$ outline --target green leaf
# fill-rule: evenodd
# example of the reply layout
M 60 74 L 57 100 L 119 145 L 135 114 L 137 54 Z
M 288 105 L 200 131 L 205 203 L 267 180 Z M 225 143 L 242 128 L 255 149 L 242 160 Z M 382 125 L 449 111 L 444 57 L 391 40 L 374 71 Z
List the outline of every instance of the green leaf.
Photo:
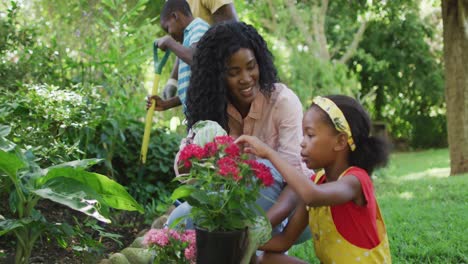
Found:
M 113 10 L 116 10 L 117 8 L 113 0 L 102 0 L 102 3 L 109 7 Z
M 2 150 L 8 152 L 14 149 L 16 145 L 17 144 L 15 144 L 7 139 L 4 138 L 0 136 L 0 150 Z
M 50 169 L 46 176 L 42 177 L 38 181 L 39 186 L 54 178 L 63 177 L 74 179 L 91 188 L 102 197 L 102 201 L 104 205 L 117 209 L 132 211 L 137 211 L 143 214 L 144 210 L 143 207 L 129 194 L 123 186 L 116 182 L 101 174 L 88 172 L 72 168 L 62 167 L 64 168 L 56 168 Z
M 17 228 L 24 227 L 33 221 L 34 221 L 32 218 L 28 217 L 29 218 L 24 218 L 19 220 L 17 219 L 8 219 L 0 221 L 0 236 L 1 236 Z
M 228 204 L 228 208 L 231 209 L 235 209 L 242 208 L 241 204 L 239 200 L 234 198 L 231 198 L 231 199 Z
M 48 199 L 76 210 L 82 212 L 99 220 L 107 223 L 111 222 L 107 214 L 107 207 L 101 203 L 101 197 L 90 187 L 72 178 L 60 177 L 56 177 L 48 180 L 40 189 L 32 190 L 33 193 L 43 198 Z
M 191 197 L 196 200 L 201 204 L 208 204 L 210 199 L 210 196 L 204 191 L 196 191 L 191 194 Z
M 9 135 L 11 131 L 11 127 L 9 126 L 4 125 L 0 125 L 0 137 L 5 137 Z
M 24 162 L 20 159 L 14 154 L 8 153 L 2 150 L 0 150 L 0 171 L 2 171 L 9 176 L 11 180 L 15 183 L 18 181 L 17 174 L 16 176 L 17 171 L 25 166 Z
M 43 170 L 44 175 L 48 173 L 51 169 L 58 168 L 62 168 L 69 167 L 79 169 L 87 169 L 96 164 L 97 164 L 103 160 L 104 159 L 84 159 L 82 160 L 78 160 L 67 162 L 49 167 Z
M 187 197 L 191 195 L 191 193 L 195 191 L 195 189 L 193 186 L 189 185 L 183 185 L 174 190 L 171 196 L 171 199 L 174 201 L 178 199 Z

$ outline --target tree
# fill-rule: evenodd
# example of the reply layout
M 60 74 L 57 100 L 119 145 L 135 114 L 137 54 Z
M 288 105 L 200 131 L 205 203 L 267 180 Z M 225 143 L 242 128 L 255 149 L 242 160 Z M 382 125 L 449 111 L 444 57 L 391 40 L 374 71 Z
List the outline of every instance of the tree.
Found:
M 431 11 L 425 15 L 421 12 L 423 8 L 420 0 L 370 1 L 360 0 L 356 1 L 340 0 L 336 1 L 322 0 L 268 0 L 266 1 L 250 1 L 246 4 L 242 5 L 236 3 L 243 20 L 255 25 L 266 38 L 272 49 L 282 81 L 289 85 L 298 95 L 305 107 L 309 106 L 313 97 L 322 94 L 345 94 L 357 97 L 366 107 L 374 120 L 383 121 L 394 139 L 415 148 L 438 147 L 447 146 L 443 72 L 441 60 L 443 44 L 435 45 L 442 34 L 440 12 Z M 432 6 L 435 0 L 426 0 L 426 5 Z
M 448 139 L 450 152 L 451 168 L 451 175 L 454 175 L 468 172 L 468 67 L 466 63 L 468 59 L 468 3 L 466 0 L 442 0 L 443 31 L 445 70 L 445 79 L 447 114 Z
M 303 0 L 270 0 L 266 1 L 249 1 L 245 6 L 240 4 L 235 7 L 239 9 L 243 20 L 255 25 L 267 40 L 275 56 L 275 62 L 278 67 L 281 79 L 291 87 L 298 95 L 305 106 L 310 105 L 312 98 L 320 94 L 343 94 L 354 95 L 358 93 L 359 84 L 355 75 L 350 72 L 346 63 L 353 57 L 362 38 L 371 13 L 372 5 L 368 5 L 366 1 L 353 1 Z
M 446 111 L 444 93 L 443 66 L 441 62 L 442 52 L 442 41 L 438 42 L 442 37 L 442 23 L 440 9 L 425 9 L 426 15 L 422 15 L 422 6 L 416 1 L 406 1 L 390 1 L 380 4 L 379 9 L 380 15 L 368 23 L 365 35 L 358 49 L 356 56 L 352 58 L 348 64 L 358 74 L 361 85 L 361 94 L 369 94 L 366 106 L 375 120 L 384 121 L 393 138 L 401 142 L 407 142 L 412 148 L 447 147 L 446 120 Z

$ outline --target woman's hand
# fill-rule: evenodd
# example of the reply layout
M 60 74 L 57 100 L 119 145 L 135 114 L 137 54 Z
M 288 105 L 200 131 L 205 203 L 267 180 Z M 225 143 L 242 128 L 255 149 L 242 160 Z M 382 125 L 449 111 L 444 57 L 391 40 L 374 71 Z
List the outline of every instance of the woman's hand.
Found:
M 237 144 L 244 148 L 243 149 L 245 153 L 249 153 L 261 158 L 269 158 L 271 154 L 275 152 L 274 150 L 254 136 L 243 135 L 236 139 L 235 142 Z

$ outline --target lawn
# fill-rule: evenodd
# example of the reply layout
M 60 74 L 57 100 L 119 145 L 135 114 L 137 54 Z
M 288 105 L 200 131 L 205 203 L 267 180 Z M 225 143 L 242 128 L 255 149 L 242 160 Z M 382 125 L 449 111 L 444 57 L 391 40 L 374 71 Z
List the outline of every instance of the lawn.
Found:
M 392 259 L 394 263 L 468 263 L 468 174 L 449 178 L 449 155 L 447 149 L 405 153 L 396 153 L 391 156 L 390 164 L 386 168 L 376 171 L 374 181 L 378 199 L 386 224 L 391 247 Z M 319 263 L 315 258 L 311 241 L 294 247 L 288 253 L 312 263 Z

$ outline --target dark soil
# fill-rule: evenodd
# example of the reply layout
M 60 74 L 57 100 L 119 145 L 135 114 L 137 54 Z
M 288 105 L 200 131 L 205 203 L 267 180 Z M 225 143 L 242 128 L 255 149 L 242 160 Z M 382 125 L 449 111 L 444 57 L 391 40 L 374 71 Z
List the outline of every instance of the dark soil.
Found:
M 76 226 L 75 218 L 77 219 L 80 227 L 90 238 L 87 250 L 81 251 L 76 250 L 76 246 L 81 247 L 79 237 L 71 237 L 67 239 L 68 245 L 64 248 L 60 247 L 57 242 L 53 237 L 49 238 L 45 235 L 36 241 L 34 249 L 31 255 L 30 263 L 45 263 L 49 264 L 62 263 L 66 264 L 89 263 L 98 263 L 101 259 L 107 258 L 110 253 L 118 252 L 132 243 L 137 236 L 146 226 L 142 224 L 143 220 L 142 216 L 137 213 L 131 212 L 112 212 L 112 224 L 107 224 L 99 223 L 98 225 L 103 228 L 105 232 L 121 235 L 119 239 L 122 245 L 111 239 L 99 235 L 99 232 L 85 225 L 87 221 L 94 221 L 93 219 L 81 213 L 64 206 L 45 200 L 41 200 L 35 208 L 41 212 L 48 222 L 53 223 L 68 223 L 69 225 Z M 14 263 L 14 253 L 16 246 L 16 239 L 13 235 L 10 234 L 0 237 L 0 263 Z M 6 200 L 0 201 L 0 215 L 6 205 Z

